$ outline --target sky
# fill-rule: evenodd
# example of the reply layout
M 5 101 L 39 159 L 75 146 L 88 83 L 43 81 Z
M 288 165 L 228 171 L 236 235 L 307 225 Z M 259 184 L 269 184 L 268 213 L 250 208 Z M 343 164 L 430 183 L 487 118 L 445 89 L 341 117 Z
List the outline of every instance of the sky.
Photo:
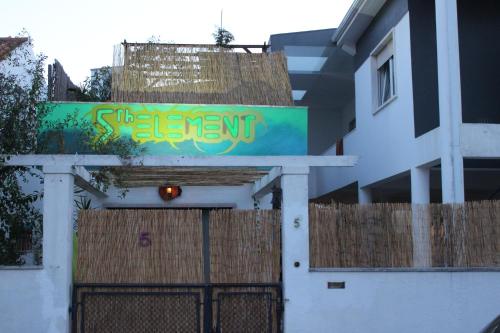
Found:
M 268 41 L 270 34 L 331 28 L 338 27 L 353 0 L 252 0 L 248 1 L 230 0 L 134 0 L 0 0 L 0 37 L 16 36 L 25 28 L 34 41 L 35 52 L 47 55 L 47 65 L 57 58 L 74 83 L 78 84 L 90 75 L 90 69 L 112 64 L 113 46 L 120 43 L 125 39 L 129 42 L 144 42 L 153 36 L 164 42 L 187 43 L 213 43 L 212 34 L 220 23 L 222 9 L 222 25 L 235 36 L 234 44 L 261 44 Z

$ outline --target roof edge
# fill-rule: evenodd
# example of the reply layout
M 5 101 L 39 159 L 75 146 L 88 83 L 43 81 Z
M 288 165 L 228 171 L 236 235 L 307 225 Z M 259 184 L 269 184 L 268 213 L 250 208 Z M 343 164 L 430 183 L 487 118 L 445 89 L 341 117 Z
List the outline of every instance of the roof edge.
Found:
M 344 35 L 346 31 L 349 27 L 358 13 L 360 8 L 367 0 L 354 0 L 343 19 L 338 27 L 336 32 L 332 37 L 332 41 L 334 42 L 338 42 L 340 38 Z
M 273 36 L 277 36 L 293 34 L 306 33 L 316 32 L 332 30 L 337 30 L 337 28 L 323 28 L 323 29 L 305 30 L 301 31 L 297 31 L 280 33 L 275 33 L 270 35 L 271 37 Z
M 336 43 L 351 54 L 356 54 L 355 45 L 358 39 L 365 30 L 371 21 L 360 20 L 360 15 L 362 14 L 374 17 L 386 2 L 388 0 L 354 0 L 351 6 L 337 29 L 336 33 L 332 37 L 332 42 Z M 358 28 L 359 31 L 353 32 L 354 28 Z
M 30 41 L 31 40 L 27 37 L 0 37 L 0 61 L 3 61 L 7 59 L 13 51 L 22 45 Z

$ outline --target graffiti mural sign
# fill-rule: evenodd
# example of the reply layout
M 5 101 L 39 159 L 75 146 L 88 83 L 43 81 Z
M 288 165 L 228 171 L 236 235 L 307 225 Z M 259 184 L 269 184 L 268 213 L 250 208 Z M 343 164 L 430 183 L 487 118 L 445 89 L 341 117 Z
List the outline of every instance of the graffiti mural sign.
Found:
M 95 139 L 104 141 L 119 137 L 130 138 L 138 143 L 151 155 L 307 155 L 307 109 L 302 107 L 253 106 L 237 105 L 199 105 L 177 104 L 140 104 L 136 103 L 122 104 L 96 103 L 50 103 L 46 105 L 50 111 L 45 119 L 52 122 L 72 116 L 78 119 L 78 123 L 89 122 L 95 131 Z M 67 135 L 77 134 L 78 128 L 67 128 Z M 42 127 L 41 131 L 48 130 Z

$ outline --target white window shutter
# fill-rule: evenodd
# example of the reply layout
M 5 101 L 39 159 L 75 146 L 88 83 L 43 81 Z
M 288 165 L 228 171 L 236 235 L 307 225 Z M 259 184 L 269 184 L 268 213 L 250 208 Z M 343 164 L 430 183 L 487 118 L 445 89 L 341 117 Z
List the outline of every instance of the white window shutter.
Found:
M 393 57 L 393 43 L 392 39 L 387 42 L 387 43 L 376 56 L 376 64 L 377 68 L 380 68 L 392 55 Z

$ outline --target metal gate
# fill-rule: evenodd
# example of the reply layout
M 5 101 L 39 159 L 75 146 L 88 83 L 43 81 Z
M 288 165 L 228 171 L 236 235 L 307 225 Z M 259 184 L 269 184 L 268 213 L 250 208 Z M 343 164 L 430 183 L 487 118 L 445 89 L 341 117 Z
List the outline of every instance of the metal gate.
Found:
M 168 285 L 142 284 L 75 284 L 73 291 L 72 320 L 74 333 L 103 332 L 107 333 L 138 332 L 179 332 L 207 333 L 218 332 L 267 333 L 281 332 L 281 318 L 282 304 L 281 285 L 277 284 L 172 284 Z
M 280 219 L 277 211 L 239 211 L 235 210 L 213 211 L 204 210 L 176 211 L 159 211 L 124 210 L 120 211 L 92 211 L 81 213 L 79 220 L 78 264 L 77 281 L 73 289 L 72 315 L 73 333 L 104 332 L 166 332 L 227 333 L 240 332 L 244 333 L 281 332 L 282 295 L 280 280 Z

